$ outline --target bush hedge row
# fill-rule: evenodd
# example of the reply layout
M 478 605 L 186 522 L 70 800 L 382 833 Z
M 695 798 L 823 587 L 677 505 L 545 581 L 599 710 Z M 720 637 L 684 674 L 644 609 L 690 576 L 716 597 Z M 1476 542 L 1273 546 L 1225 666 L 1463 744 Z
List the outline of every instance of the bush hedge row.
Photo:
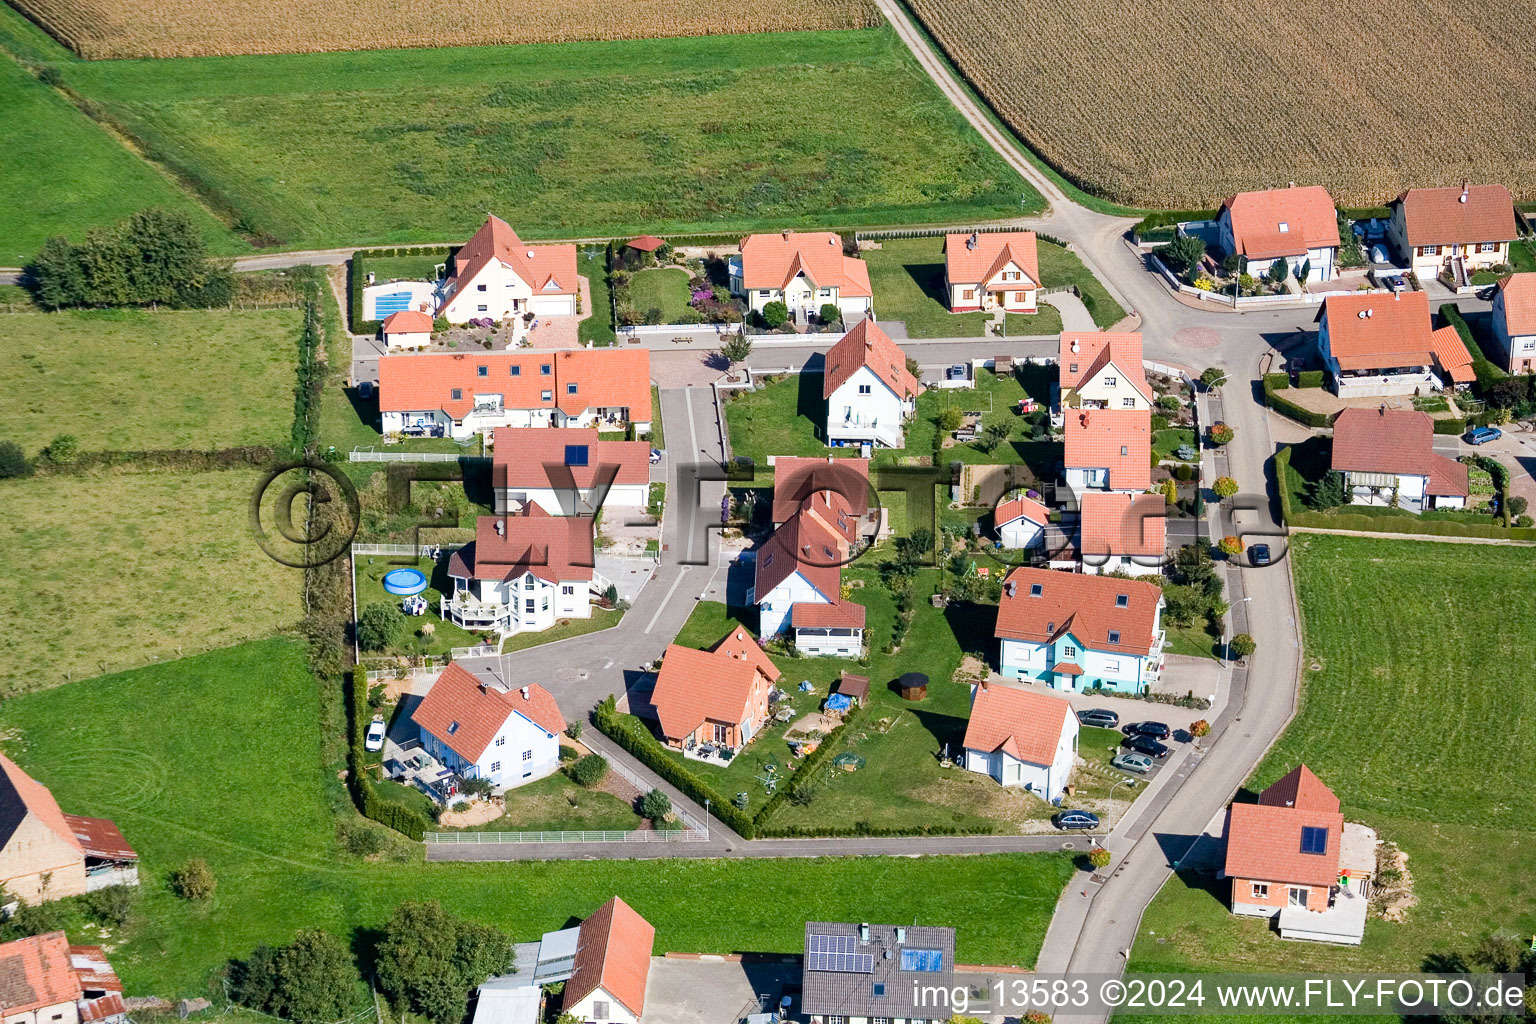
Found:
M 1298 387 L 1303 388 L 1321 388 L 1325 385 L 1326 375 L 1321 369 L 1312 371 L 1302 371 L 1298 373 Z
M 366 283 L 367 271 L 366 262 L 370 259 L 409 257 L 440 254 L 445 260 L 451 258 L 457 247 L 448 247 L 435 250 L 431 247 L 366 248 L 355 251 L 348 263 L 348 318 L 352 334 L 375 334 L 380 328 L 382 320 L 363 320 L 363 294 Z
M 370 720 L 367 703 L 368 689 L 366 669 L 359 664 L 348 675 L 348 699 L 347 706 L 349 722 L 348 774 L 349 788 L 358 810 L 363 816 L 387 826 L 418 842 L 424 833 L 435 826 L 426 816 L 404 805 L 378 798 L 369 775 L 364 744 L 367 725 Z
M 1263 386 L 1266 405 L 1283 415 L 1309 427 L 1327 427 L 1330 421 L 1328 415 L 1308 410 L 1278 394 L 1271 378 L 1286 376 L 1282 374 L 1271 374 L 1264 377 Z
M 36 461 L 37 472 L 52 475 L 76 475 L 99 469 L 124 466 L 199 471 L 270 465 L 279 452 L 272 446 L 237 446 L 229 448 L 204 451 L 175 449 L 91 451 L 79 453 L 71 463 L 59 464 L 42 457 Z

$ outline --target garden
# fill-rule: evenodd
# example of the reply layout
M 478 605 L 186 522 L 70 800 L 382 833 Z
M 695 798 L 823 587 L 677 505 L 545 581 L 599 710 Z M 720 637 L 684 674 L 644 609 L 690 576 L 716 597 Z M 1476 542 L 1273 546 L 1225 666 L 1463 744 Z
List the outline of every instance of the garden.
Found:
M 711 254 L 705 257 L 688 256 L 668 243 L 663 243 L 652 252 L 611 244 L 608 248 L 608 284 L 614 302 L 616 324 L 621 327 L 652 325 L 736 324 L 741 322 L 743 314 L 742 304 L 730 294 L 725 261 Z
M 1235 291 L 1241 298 L 1288 294 L 1294 291 L 1305 292 L 1313 270 L 1309 259 L 1294 268 L 1284 259 L 1275 259 L 1266 270 L 1257 274 L 1249 272 L 1246 258 L 1230 252 L 1219 261 L 1208 253 L 1206 243 L 1198 234 L 1180 232 L 1154 252 L 1161 262 L 1184 283 L 1199 290 L 1231 295 Z

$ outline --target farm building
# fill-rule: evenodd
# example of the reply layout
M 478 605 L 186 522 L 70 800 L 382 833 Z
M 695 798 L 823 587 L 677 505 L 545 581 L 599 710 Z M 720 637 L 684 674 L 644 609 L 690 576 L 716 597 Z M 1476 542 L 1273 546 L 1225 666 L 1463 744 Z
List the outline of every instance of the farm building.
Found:
M 1470 284 L 1471 273 L 1509 262 L 1509 244 L 1518 237 L 1512 197 L 1504 185 L 1465 185 L 1460 187 L 1411 189 L 1393 200 L 1387 235 L 1411 271 L 1428 281 L 1444 275 L 1456 288 Z
M 826 352 L 822 395 L 827 401 L 826 441 L 833 447 L 867 444 L 895 448 L 904 448 L 903 425 L 913 413 L 920 386 L 907 367 L 905 354 L 874 321 L 865 318 Z
M 1416 513 L 1429 509 L 1464 508 L 1469 496 L 1469 471 L 1466 465 L 1433 451 L 1433 422 L 1425 412 L 1389 409 L 1384 406 L 1379 409 L 1351 408 L 1341 411 L 1334 423 L 1331 468 L 1344 474 L 1352 505 L 1395 505 Z
M 760 313 L 769 302 L 784 302 L 792 324 L 805 325 L 819 319 L 822 306 L 830 304 L 838 307 L 843 321 L 849 323 L 872 314 L 872 293 L 867 265 L 861 259 L 843 254 L 842 238 L 831 232 L 796 232 L 787 230 L 777 234 L 755 234 L 742 239 L 740 255 L 728 260 L 729 290 L 746 301 L 750 310 Z
M 64 814 L 48 789 L 25 773 L 10 759 L 0 754 L 0 880 L 8 896 L 32 904 L 63 898 L 117 884 L 138 885 L 137 855 L 111 820 Z
M 1054 804 L 1060 801 L 1076 761 L 1079 725 L 1067 700 L 1014 686 L 982 684 L 972 686 L 972 703 L 963 743 L 965 768 L 989 776 L 1003 786 L 1018 786 Z
M 1038 311 L 1037 295 L 1041 285 L 1036 234 L 1025 232 L 979 232 L 946 234 L 944 249 L 946 259 L 945 293 L 951 313 L 1000 308 L 1015 313 L 1034 313 Z
M 513 690 L 480 680 L 458 664 L 449 664 L 411 714 L 427 753 L 462 778 L 486 778 L 496 790 L 515 788 L 551 774 L 559 766 L 558 739 L 566 724 L 554 697 L 543 687 L 532 683 Z
M 1469 385 L 1475 380 L 1470 353 L 1456 331 L 1449 327 L 1432 331 L 1427 293 L 1415 291 L 1392 294 L 1334 294 L 1327 297 L 1319 316 L 1318 348 L 1334 391 L 1342 398 L 1401 396 Z
M 53 931 L 0 944 L 0 962 L 5 968 L 4 984 L 0 986 L 0 1010 L 8 1024 L 124 1024 L 127 1020 L 122 984 L 100 946 L 70 946 L 64 931 Z
M 455 254 L 436 314 L 454 324 L 463 324 L 473 318 L 505 319 L 529 313 L 538 316 L 575 316 L 580 292 L 575 244 L 531 245 L 522 242 L 508 223 L 492 215 L 473 237 Z
M 1298 278 L 1304 266 L 1311 280 L 1326 281 L 1335 279 L 1340 236 L 1337 211 L 1329 192 L 1318 185 L 1238 193 L 1223 202 L 1218 218 L 1219 243 L 1224 252 L 1245 258 L 1245 272 L 1256 277 L 1270 273 L 1275 263 L 1285 260 L 1291 276 Z

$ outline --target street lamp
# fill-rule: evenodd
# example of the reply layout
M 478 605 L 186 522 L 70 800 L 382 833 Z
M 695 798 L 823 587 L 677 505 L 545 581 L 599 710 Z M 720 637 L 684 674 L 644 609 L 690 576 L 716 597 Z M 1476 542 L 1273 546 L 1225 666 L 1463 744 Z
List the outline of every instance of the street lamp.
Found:
M 1223 629 L 1222 636 L 1222 648 L 1223 656 L 1222 660 L 1227 660 L 1224 656 L 1227 649 L 1227 634 L 1225 629 Z M 1231 606 L 1235 609 L 1237 605 L 1253 600 L 1252 596 L 1241 598 Z

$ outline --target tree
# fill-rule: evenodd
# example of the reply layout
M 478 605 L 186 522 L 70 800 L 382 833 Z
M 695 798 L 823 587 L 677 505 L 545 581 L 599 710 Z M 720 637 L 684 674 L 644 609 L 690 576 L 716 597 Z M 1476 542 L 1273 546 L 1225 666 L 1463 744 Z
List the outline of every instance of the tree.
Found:
M 894 542 L 894 563 L 898 571 L 909 572 L 915 569 L 932 551 L 934 538 L 931 529 L 920 527 L 913 530 L 910 535 L 897 537 Z
M 409 632 L 409 626 L 402 612 L 391 603 L 375 602 L 365 607 L 357 622 L 356 636 L 359 646 L 365 650 L 380 651 L 403 644 L 406 640 Z
M 579 719 L 570 721 L 567 725 L 566 730 L 566 735 L 574 741 L 579 739 L 582 733 L 583 727 L 583 722 Z
M 1110 851 L 1100 846 L 1095 846 L 1088 854 L 1088 860 L 1091 866 L 1095 869 L 1102 869 L 1108 867 L 1112 859 Z
M 609 770 L 609 765 L 606 759 L 599 754 L 586 754 L 570 764 L 567 770 L 573 781 L 586 788 L 594 788 L 603 781 Z
M 963 421 L 963 416 L 959 409 L 951 406 L 944 409 L 940 412 L 937 421 L 938 427 L 942 432 L 949 433 L 959 429 Z
M 1158 249 L 1158 253 L 1169 266 L 1177 272 L 1188 275 L 1196 269 L 1205 256 L 1206 250 L 1204 242 L 1195 235 L 1180 233 L 1171 241 Z
M 46 449 L 47 458 L 51 462 L 58 465 L 68 465 L 77 461 L 79 453 L 79 441 L 72 435 L 63 434 L 53 437 Z
M 989 453 L 996 449 L 1009 435 L 1010 431 L 1008 423 L 998 422 L 986 425 L 976 443 L 982 451 Z
M 1198 378 L 1207 390 L 1213 390 L 1226 380 L 1226 372 L 1220 368 L 1212 366 L 1205 369 Z
M 1462 1013 L 1428 1018 L 1450 1024 L 1516 1024 L 1529 1020 L 1530 1007 L 1536 1004 L 1536 984 L 1530 984 L 1536 974 L 1536 949 L 1508 933 L 1483 938 L 1469 953 L 1448 953 L 1432 954 L 1423 965 L 1426 971 L 1442 974 L 1474 973 L 1479 974 L 1523 974 L 1528 985 L 1524 990 L 1523 1005 L 1466 1014 Z
M 457 1024 L 464 1015 L 470 991 L 492 975 L 502 973 L 512 965 L 512 942 L 497 928 L 466 921 L 447 913 L 437 901 L 408 901 L 399 905 L 384 928 L 385 937 L 378 947 L 376 970 L 379 987 L 392 1002 L 421 1014 L 437 1024 Z
M 836 303 L 825 303 L 820 308 L 818 315 L 819 320 L 825 324 L 837 323 L 841 320 L 842 316 L 841 310 Z
M 111 227 L 92 229 L 78 245 L 60 237 L 47 240 L 27 269 L 36 298 L 44 307 L 149 305 L 204 306 L 228 303 L 234 290 L 230 264 L 210 258 L 200 232 L 187 214 L 148 208 Z
M 1157 402 L 1158 407 L 1166 411 L 1176 411 L 1182 408 L 1184 403 L 1182 399 L 1177 395 L 1171 394 L 1167 394 L 1158 397 Z
M 316 1024 L 343 1019 L 354 1006 L 360 977 L 347 945 L 332 933 L 319 929 L 305 929 L 297 933 L 293 942 L 276 952 L 273 1000 L 267 1011 L 302 1024 Z
M 658 325 L 663 322 L 664 314 L 663 310 L 659 307 L 651 307 L 647 309 L 644 318 L 645 325 Z
M 1286 260 L 1282 258 L 1274 261 L 1271 265 L 1266 275 L 1269 281 L 1275 285 L 1279 285 L 1284 283 L 1289 275 L 1289 268 Z
M 667 794 L 659 789 L 653 789 L 644 794 L 641 800 L 640 809 L 642 816 L 654 822 L 659 822 L 666 818 L 672 811 L 672 804 Z
M 1232 637 L 1228 644 L 1228 656 L 1234 660 L 1241 660 L 1253 654 L 1256 649 L 1256 642 L 1252 636 L 1242 632 Z
M 216 880 L 207 863 L 201 859 L 192 859 L 173 871 L 170 878 L 171 887 L 178 896 L 190 901 L 203 901 L 212 897 L 216 888 Z
M 1302 263 L 1295 272 L 1295 276 L 1300 286 L 1304 289 L 1311 272 L 1311 267 L 1310 258 L 1305 258 Z
M 1159 486 L 1159 490 L 1165 498 L 1165 503 L 1169 506 L 1175 505 L 1177 498 L 1177 486 L 1173 478 L 1163 480 Z
M 1229 556 L 1235 556 L 1239 554 L 1243 551 L 1243 543 L 1240 537 L 1229 535 L 1222 538 L 1219 544 L 1219 549 L 1225 554 Z
M 1336 508 L 1349 502 L 1349 493 L 1345 476 L 1341 471 L 1329 470 L 1324 477 L 1313 485 L 1307 495 L 1307 501 L 1310 506 L 1317 509 Z
M 1529 507 L 1528 499 L 1519 495 L 1509 497 L 1507 506 L 1509 514 L 1517 517 L 1525 514 Z
M 752 341 L 744 332 L 726 336 L 719 349 L 721 356 L 727 361 L 727 368 L 733 365 L 744 362 L 749 356 L 752 350 Z
M 27 270 L 33 284 L 33 293 L 36 301 L 46 309 L 55 310 L 84 304 L 85 282 L 82 268 L 71 243 L 64 236 L 53 236 L 46 241 Z
M 1209 437 L 1212 443 L 1218 446 L 1223 446 L 1230 443 L 1236 434 L 1233 428 L 1224 423 L 1216 423 L 1209 429 Z
M 1224 500 L 1231 497 L 1237 493 L 1239 489 L 1237 482 L 1229 476 L 1220 476 L 1213 483 L 1212 490 L 1220 499 Z
M 905 366 L 909 374 L 915 379 L 920 378 L 920 367 L 915 357 L 907 356 L 905 360 Z
M 0 441 L 0 479 L 21 478 L 32 476 L 34 468 L 18 443 L 11 441 Z
M 1208 721 L 1204 719 L 1200 719 L 1191 724 L 1188 731 L 1192 737 L 1201 738 L 1209 734 L 1210 730 L 1210 725 Z
M 1242 271 L 1244 266 L 1244 259 L 1239 253 L 1230 253 L 1222 260 L 1222 268 L 1225 274 L 1230 277 L 1239 275 Z
M 1209 604 L 1209 597 L 1198 588 L 1183 584 L 1171 583 L 1163 586 L 1164 615 L 1172 623 L 1178 625 L 1192 625 L 1205 614 Z
M 773 329 L 781 328 L 787 323 L 789 314 L 787 306 L 784 302 L 776 300 L 765 304 L 760 314 L 768 328 Z

